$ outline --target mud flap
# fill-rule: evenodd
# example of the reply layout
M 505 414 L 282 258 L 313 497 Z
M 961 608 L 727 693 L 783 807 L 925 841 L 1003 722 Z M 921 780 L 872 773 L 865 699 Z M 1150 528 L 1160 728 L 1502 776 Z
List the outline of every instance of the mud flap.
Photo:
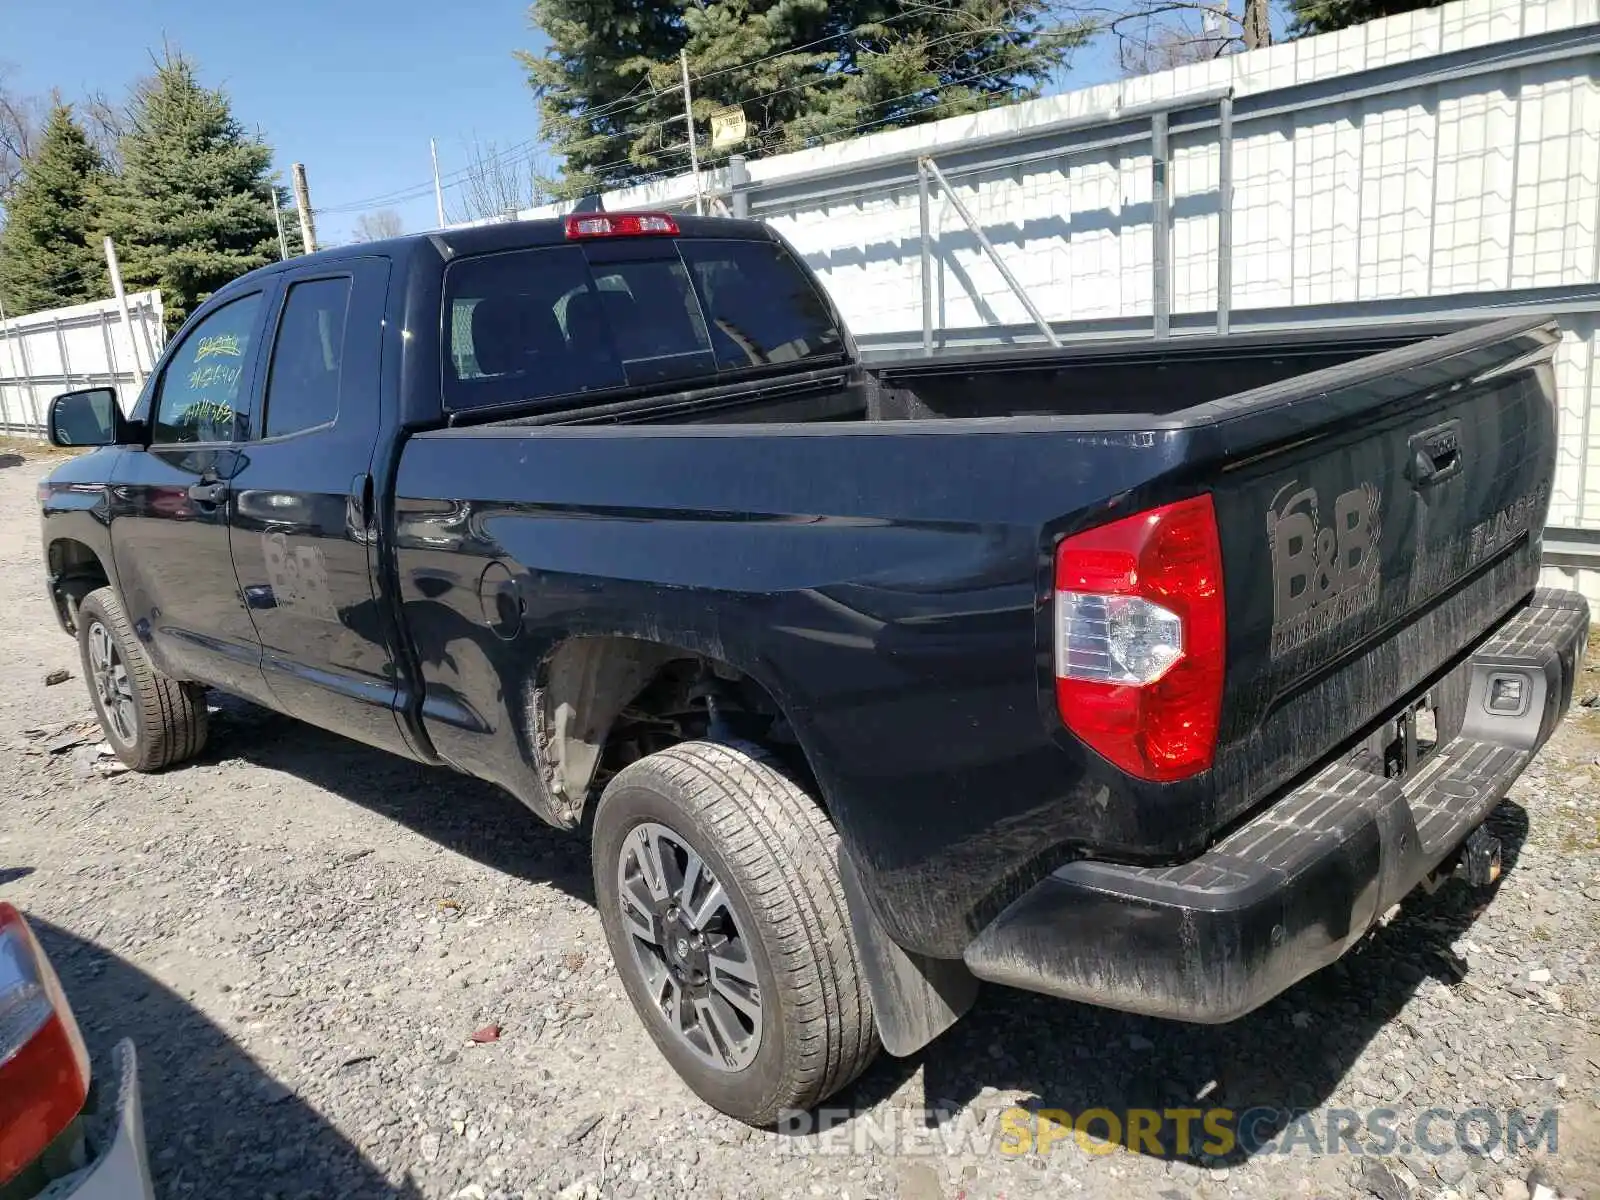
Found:
M 937 959 L 906 951 L 890 938 L 870 908 L 846 852 L 839 850 L 839 866 L 854 936 L 860 949 L 880 1037 L 888 1053 L 904 1058 L 935 1040 L 973 1006 L 980 983 L 961 960 Z

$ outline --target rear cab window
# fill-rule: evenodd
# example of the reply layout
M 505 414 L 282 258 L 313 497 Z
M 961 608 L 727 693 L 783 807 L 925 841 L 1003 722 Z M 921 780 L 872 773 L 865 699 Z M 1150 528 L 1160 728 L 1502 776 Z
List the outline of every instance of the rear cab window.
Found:
M 702 238 L 643 238 L 502 252 L 460 259 L 446 269 L 443 371 L 446 408 L 455 412 L 546 400 L 553 407 L 590 392 L 673 383 L 710 384 L 745 373 L 838 358 L 844 351 L 842 336 L 817 286 L 781 244 L 761 240 Z

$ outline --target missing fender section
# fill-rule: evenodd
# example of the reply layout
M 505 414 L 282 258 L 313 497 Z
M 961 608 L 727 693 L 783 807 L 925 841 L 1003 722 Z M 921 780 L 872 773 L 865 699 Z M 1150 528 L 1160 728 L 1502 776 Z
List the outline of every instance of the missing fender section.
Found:
M 573 638 L 563 643 L 548 660 L 534 700 L 536 742 L 543 780 L 557 807 L 568 820 L 576 820 L 582 809 L 601 758 L 606 738 L 620 712 L 667 662 L 683 656 L 683 651 L 638 639 L 599 636 Z

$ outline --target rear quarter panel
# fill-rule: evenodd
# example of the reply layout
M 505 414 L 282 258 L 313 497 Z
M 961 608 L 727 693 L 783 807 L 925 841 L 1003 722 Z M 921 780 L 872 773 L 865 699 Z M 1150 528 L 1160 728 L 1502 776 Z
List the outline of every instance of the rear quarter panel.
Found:
M 706 655 L 749 674 L 775 698 L 795 730 L 868 896 L 891 935 L 911 951 L 954 958 L 991 918 L 1048 870 L 1079 854 L 1135 862 L 1176 862 L 1201 851 L 1222 827 L 1350 739 L 1492 628 L 1533 587 L 1554 446 L 1546 334 L 1489 327 L 1193 408 L 1154 427 L 1120 432 L 1100 421 L 1044 417 L 810 425 L 453 429 L 407 440 L 397 475 L 393 541 L 404 620 L 420 658 L 426 730 L 443 757 L 551 814 L 530 732 L 541 666 L 566 637 L 626 635 Z M 1086 749 L 1060 725 L 1051 686 L 1051 564 L 1055 542 L 1072 531 L 1204 490 L 1216 495 L 1228 602 L 1228 687 L 1216 768 L 1175 785 L 1137 784 Z M 1277 637 L 1269 513 L 1280 513 L 1289 486 L 1315 487 L 1328 505 L 1369 477 L 1388 492 L 1372 602 L 1303 641 Z M 1422 504 L 1404 483 L 1406 436 L 1446 418 L 1461 421 L 1468 477 Z M 511 641 L 489 627 L 480 581 L 495 563 L 511 576 L 522 612 Z

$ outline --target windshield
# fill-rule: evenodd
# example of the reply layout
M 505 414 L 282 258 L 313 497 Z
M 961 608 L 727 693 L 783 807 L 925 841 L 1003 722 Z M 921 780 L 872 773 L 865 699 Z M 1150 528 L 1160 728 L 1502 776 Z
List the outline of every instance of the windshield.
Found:
M 451 264 L 446 273 L 444 381 L 446 408 L 456 411 L 678 380 L 713 382 L 725 372 L 836 357 L 843 349 L 841 336 L 816 286 L 782 246 L 766 241 L 725 239 L 648 240 L 521 250 L 467 258 Z

